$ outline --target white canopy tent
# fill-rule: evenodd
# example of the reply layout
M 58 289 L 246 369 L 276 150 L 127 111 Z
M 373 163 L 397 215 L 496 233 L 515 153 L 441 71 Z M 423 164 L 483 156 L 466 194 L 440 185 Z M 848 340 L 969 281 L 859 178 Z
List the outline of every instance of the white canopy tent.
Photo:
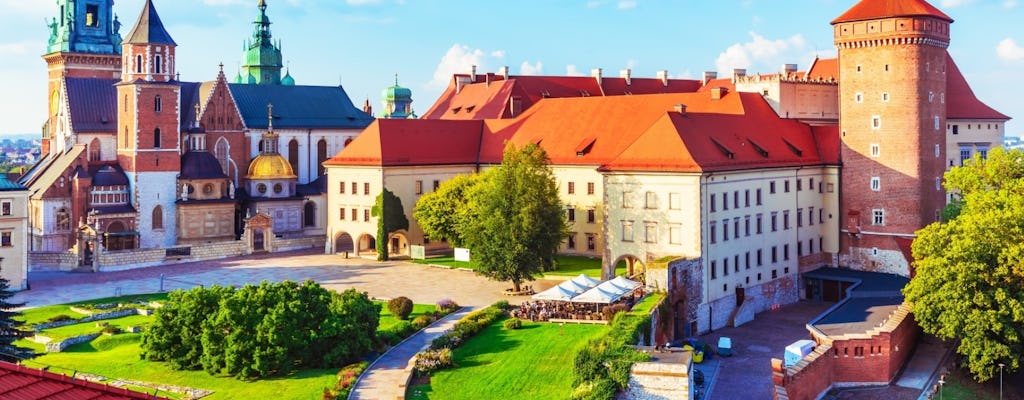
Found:
M 590 288 L 595 287 L 602 282 L 598 279 L 590 277 L 584 274 L 581 274 L 576 277 L 572 278 L 571 280 L 583 286 Z
M 572 302 L 585 303 L 591 303 L 608 304 L 617 300 L 623 296 L 623 294 L 618 292 L 611 292 L 601 289 L 600 286 L 591 289 L 571 299 Z
M 588 285 L 582 284 L 574 280 L 568 280 L 563 282 L 556 286 L 572 292 L 575 294 L 580 294 L 585 292 L 596 285 Z
M 610 281 L 617 286 L 625 288 L 631 291 L 634 290 L 642 285 L 640 282 L 633 281 L 628 279 L 621 276 L 618 276 Z
M 533 299 L 538 300 L 568 301 L 578 294 L 571 290 L 558 286 L 554 286 L 554 287 L 532 296 Z

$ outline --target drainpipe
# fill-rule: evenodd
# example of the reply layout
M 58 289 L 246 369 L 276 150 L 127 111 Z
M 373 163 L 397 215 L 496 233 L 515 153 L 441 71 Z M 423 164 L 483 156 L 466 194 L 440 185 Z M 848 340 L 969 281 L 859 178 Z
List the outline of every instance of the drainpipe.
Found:
M 313 173 L 317 169 L 313 169 L 312 160 L 314 160 L 313 155 L 311 143 L 311 129 L 307 129 L 307 151 L 308 155 L 307 160 L 307 176 L 311 179 L 307 179 L 307 184 L 313 181 L 312 177 Z

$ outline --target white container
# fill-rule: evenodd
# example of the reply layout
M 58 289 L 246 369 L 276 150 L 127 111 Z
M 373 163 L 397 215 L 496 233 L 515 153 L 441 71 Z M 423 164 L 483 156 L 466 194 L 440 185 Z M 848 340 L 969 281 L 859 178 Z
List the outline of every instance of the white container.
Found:
M 816 343 L 812 340 L 803 339 L 795 342 L 787 346 L 785 350 L 784 361 L 786 368 L 793 366 L 814 350 Z

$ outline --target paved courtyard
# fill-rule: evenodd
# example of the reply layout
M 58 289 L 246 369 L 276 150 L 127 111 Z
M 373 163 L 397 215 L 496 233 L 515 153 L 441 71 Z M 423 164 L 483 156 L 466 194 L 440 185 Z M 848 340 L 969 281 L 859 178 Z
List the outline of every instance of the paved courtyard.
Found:
M 449 298 L 464 306 L 485 306 L 503 298 L 516 303 L 517 298 L 507 298 L 500 293 L 510 283 L 490 281 L 469 271 L 438 268 L 398 261 L 381 263 L 376 261 L 358 258 L 346 259 L 339 255 L 324 255 L 322 251 L 310 250 L 297 252 L 272 254 L 151 267 L 125 271 L 96 273 L 46 272 L 29 272 L 31 290 L 19 292 L 12 300 L 16 302 L 27 302 L 26 307 L 35 307 L 109 296 L 158 292 L 163 274 L 163 290 L 186 289 L 201 285 L 241 285 L 263 281 L 304 280 L 311 279 L 328 288 L 341 291 L 350 288 L 355 288 L 377 298 L 389 298 L 405 296 L 420 304 L 435 304 L 439 299 Z

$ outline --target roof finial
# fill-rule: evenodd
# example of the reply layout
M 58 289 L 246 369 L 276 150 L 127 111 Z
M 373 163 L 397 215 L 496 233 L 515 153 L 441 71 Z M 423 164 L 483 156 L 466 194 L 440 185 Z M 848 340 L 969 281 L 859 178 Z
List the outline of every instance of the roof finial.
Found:
M 395 86 L 398 86 L 398 73 L 395 73 Z
M 219 65 L 219 66 L 220 73 L 224 73 L 223 72 L 224 65 L 222 61 Z
M 272 132 L 273 130 L 273 107 L 272 103 L 268 103 L 268 132 Z
M 197 102 L 195 105 L 195 119 L 194 124 L 195 122 L 195 128 L 199 128 L 200 126 L 200 118 L 201 108 L 200 103 Z

